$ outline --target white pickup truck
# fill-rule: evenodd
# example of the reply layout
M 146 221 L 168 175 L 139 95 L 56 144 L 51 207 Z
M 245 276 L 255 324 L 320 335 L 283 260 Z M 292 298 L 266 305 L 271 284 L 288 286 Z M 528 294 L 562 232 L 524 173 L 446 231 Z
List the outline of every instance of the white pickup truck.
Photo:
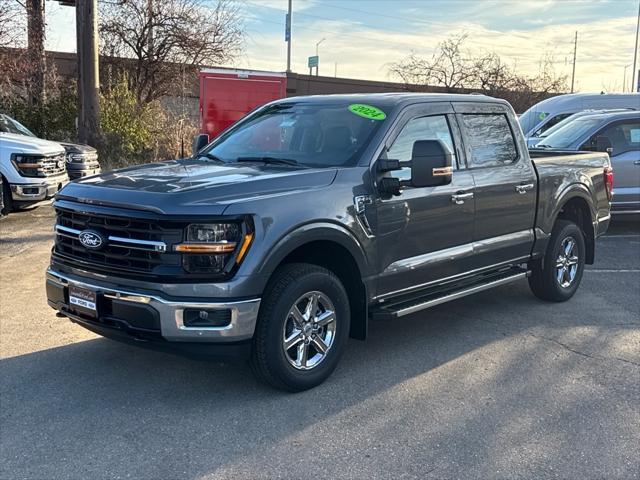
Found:
M 3 215 L 14 209 L 18 209 L 39 204 L 52 199 L 55 194 L 70 181 L 66 169 L 66 157 L 65 150 L 60 144 L 42 139 L 0 131 L 0 207 Z

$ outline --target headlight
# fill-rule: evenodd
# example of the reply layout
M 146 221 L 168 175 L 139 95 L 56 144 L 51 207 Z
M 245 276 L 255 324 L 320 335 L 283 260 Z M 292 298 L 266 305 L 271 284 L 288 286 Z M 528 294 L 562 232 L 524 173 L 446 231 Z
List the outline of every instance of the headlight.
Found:
M 45 158 L 41 155 L 35 155 L 13 154 L 12 153 L 11 158 L 12 163 L 21 175 L 27 177 L 41 177 L 45 176 L 42 170 L 42 160 Z
M 190 273 L 211 273 L 218 274 L 230 272 L 234 266 L 240 264 L 253 238 L 253 230 L 245 223 L 228 223 L 192 224 L 186 228 L 185 242 L 174 246 L 174 251 L 183 253 L 183 268 Z

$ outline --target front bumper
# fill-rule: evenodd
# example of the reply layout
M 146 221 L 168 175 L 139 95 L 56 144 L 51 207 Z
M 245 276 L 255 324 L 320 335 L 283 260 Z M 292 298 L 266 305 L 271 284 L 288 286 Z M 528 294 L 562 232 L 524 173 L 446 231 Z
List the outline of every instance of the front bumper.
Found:
M 90 164 L 76 163 L 67 163 L 67 172 L 71 180 L 74 180 L 79 178 L 83 178 L 87 176 L 96 175 L 101 173 L 101 169 L 99 165 L 95 164 L 91 165 Z
M 69 177 L 66 174 L 53 177 L 46 177 L 37 183 L 19 184 L 11 184 L 10 187 L 12 194 L 12 198 L 14 202 L 34 203 L 48 200 L 54 197 L 56 193 L 64 187 L 69 181 Z
M 137 292 L 132 290 L 108 287 L 93 280 L 89 282 L 81 278 L 61 273 L 49 268 L 46 277 L 47 300 L 50 306 L 71 319 L 94 331 L 101 330 L 117 331 L 137 340 L 156 340 L 166 342 L 202 344 L 207 343 L 229 344 L 237 342 L 246 342 L 252 338 L 258 314 L 260 299 L 239 300 L 203 301 L 199 299 L 165 299 L 160 296 Z M 215 327 L 190 327 L 184 325 L 183 318 L 185 309 L 230 310 L 230 321 L 227 326 Z M 89 316 L 69 303 L 69 286 L 75 286 L 95 292 L 97 297 L 97 316 Z

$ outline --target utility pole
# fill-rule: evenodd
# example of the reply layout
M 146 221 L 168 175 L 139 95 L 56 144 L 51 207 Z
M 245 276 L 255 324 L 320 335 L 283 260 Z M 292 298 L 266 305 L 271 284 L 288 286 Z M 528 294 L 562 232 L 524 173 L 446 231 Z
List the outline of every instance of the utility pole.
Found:
M 326 38 L 322 38 L 319 42 L 316 43 L 316 57 L 318 57 L 318 59 L 316 67 L 316 76 L 320 75 L 319 74 L 319 45 L 326 40 Z
M 577 43 L 578 32 L 576 30 L 575 35 L 574 45 L 573 64 L 572 76 L 571 87 L 571 93 L 575 92 L 574 91 L 575 74 L 576 64 Z
M 635 45 L 634 53 L 633 68 L 631 78 L 631 93 L 637 90 L 640 91 L 640 72 L 637 73 L 638 77 L 638 88 L 636 88 L 634 81 L 636 73 L 636 65 L 638 50 L 638 43 L 640 27 L 640 0 L 639 0 L 638 5 L 638 12 L 636 32 Z
M 287 43 L 287 67 L 286 71 L 291 73 L 291 33 L 292 11 L 292 0 L 288 0 L 288 12 L 286 16 L 285 39 Z
M 79 101 L 78 132 L 79 142 L 96 145 L 99 140 L 100 125 L 99 98 L 99 68 L 98 61 L 97 0 L 82 0 L 76 2 L 76 20 L 78 71 L 78 94 Z
M 26 0 L 28 43 L 29 74 L 30 78 L 29 85 L 29 101 L 31 107 L 37 107 L 41 106 L 45 98 L 45 76 L 46 70 L 45 47 L 44 43 L 45 37 L 45 24 L 44 20 L 45 12 L 44 0 Z

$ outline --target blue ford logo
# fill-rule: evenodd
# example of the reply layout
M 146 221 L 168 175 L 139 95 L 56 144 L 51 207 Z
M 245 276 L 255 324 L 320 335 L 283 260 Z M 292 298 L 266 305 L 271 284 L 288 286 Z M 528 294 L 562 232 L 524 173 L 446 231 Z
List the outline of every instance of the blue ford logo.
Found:
M 101 248 L 105 244 L 105 240 L 103 236 L 99 233 L 94 231 L 88 230 L 84 230 L 79 235 L 79 241 L 85 248 L 90 249 L 96 250 Z

